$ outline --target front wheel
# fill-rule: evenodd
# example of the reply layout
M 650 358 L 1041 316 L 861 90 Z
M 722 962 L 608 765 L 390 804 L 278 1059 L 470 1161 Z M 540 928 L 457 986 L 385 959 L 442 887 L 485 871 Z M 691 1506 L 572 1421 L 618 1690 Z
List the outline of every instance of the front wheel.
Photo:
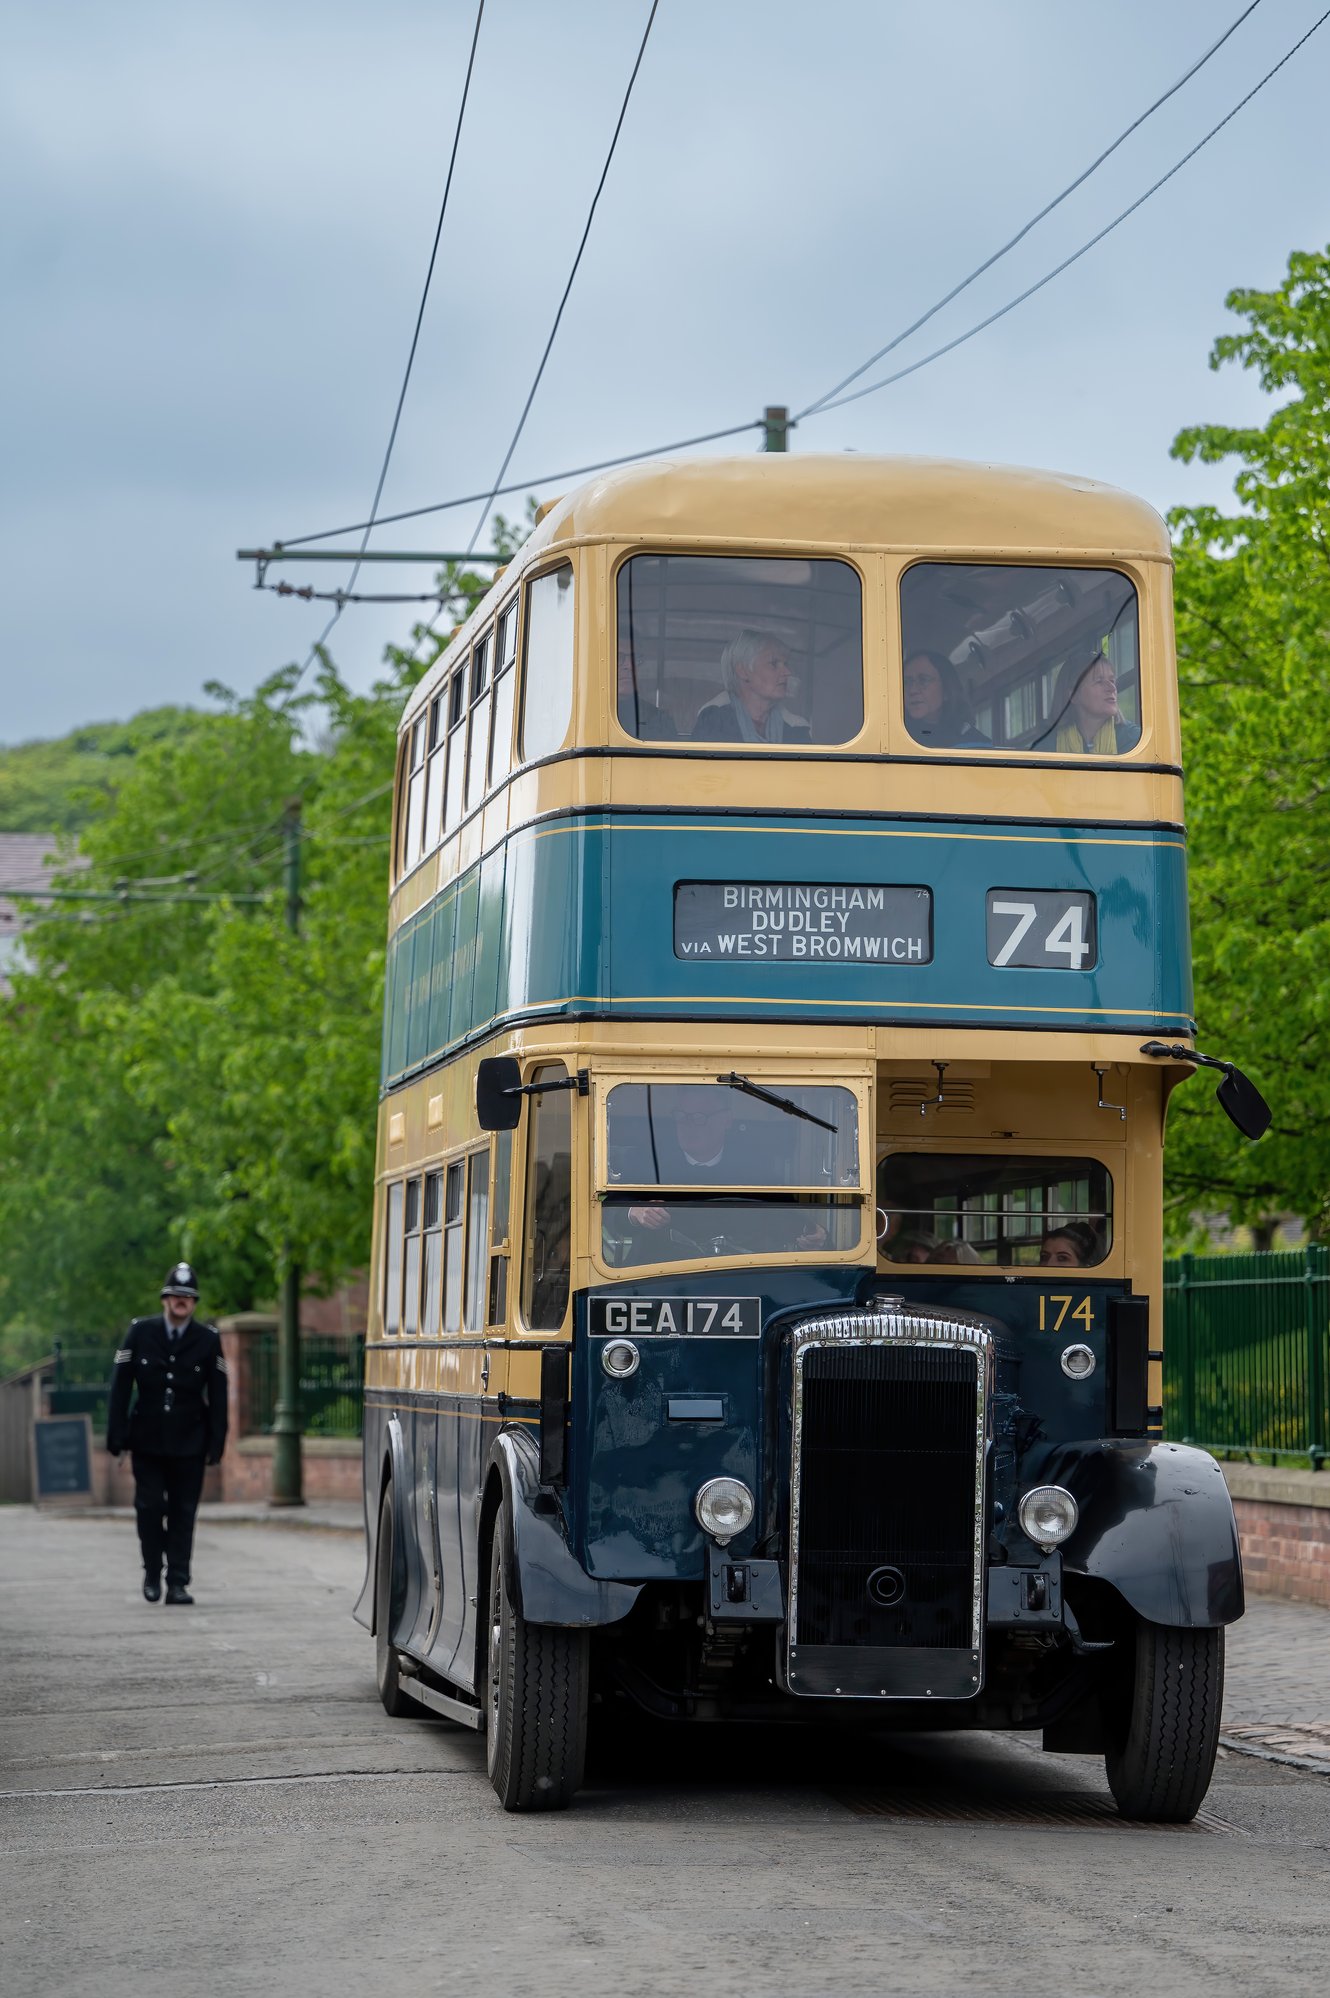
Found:
M 491 1552 L 487 1623 L 486 1746 L 489 1778 L 505 1810 L 515 1811 L 565 1809 L 580 1786 L 584 1770 L 587 1725 L 589 1636 L 583 1631 L 529 1624 L 514 1604 L 509 1568 L 510 1524 L 506 1503 L 495 1520 Z
M 1224 1646 L 1222 1629 L 1174 1629 L 1141 1620 L 1137 1626 L 1131 1699 L 1120 1717 L 1118 1737 L 1105 1756 L 1107 1779 L 1120 1812 L 1125 1818 L 1156 1822 L 1186 1822 L 1194 1818 L 1210 1784 L 1217 1751 L 1222 1706 Z

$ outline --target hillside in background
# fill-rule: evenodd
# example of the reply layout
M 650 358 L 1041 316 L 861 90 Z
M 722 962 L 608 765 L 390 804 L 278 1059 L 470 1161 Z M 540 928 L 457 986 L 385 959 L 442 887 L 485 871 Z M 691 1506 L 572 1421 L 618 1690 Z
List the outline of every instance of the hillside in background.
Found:
M 128 774 L 137 755 L 145 748 L 168 740 L 192 711 L 183 707 L 165 706 L 147 710 L 124 723 L 95 723 L 79 726 L 60 738 L 0 747 L 0 832 L 78 832 L 90 821 L 99 803 L 115 795 Z

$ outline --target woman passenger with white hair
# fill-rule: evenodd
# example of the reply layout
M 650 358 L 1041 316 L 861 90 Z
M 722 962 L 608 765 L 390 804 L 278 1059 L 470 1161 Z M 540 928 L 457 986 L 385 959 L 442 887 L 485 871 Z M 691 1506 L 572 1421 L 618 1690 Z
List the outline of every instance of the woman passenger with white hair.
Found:
M 789 665 L 786 649 L 779 640 L 752 629 L 742 630 L 725 648 L 720 658 L 724 694 L 701 708 L 691 733 L 696 741 L 808 744 L 812 741 L 810 723 L 785 705 L 785 700 L 797 690 L 798 682 Z

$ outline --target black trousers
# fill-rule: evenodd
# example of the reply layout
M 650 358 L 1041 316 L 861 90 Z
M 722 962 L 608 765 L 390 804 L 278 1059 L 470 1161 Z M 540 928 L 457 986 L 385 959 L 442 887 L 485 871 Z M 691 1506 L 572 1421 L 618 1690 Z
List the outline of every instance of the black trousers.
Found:
M 137 1527 L 146 1575 L 158 1579 L 165 1556 L 167 1584 L 187 1585 L 190 1579 L 190 1564 L 195 1521 L 204 1478 L 205 1460 L 203 1456 L 165 1456 L 133 1451 L 132 1456 Z

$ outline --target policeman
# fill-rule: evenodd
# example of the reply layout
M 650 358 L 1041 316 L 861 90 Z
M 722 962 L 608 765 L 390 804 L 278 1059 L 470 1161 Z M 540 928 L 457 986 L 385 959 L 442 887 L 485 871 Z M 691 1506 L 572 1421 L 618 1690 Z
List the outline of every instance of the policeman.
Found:
M 227 1430 L 227 1382 L 218 1329 L 193 1317 L 199 1287 L 189 1263 L 175 1264 L 162 1288 L 163 1314 L 134 1320 L 122 1348 L 116 1351 L 108 1411 L 107 1448 L 113 1457 L 130 1447 L 133 1467 L 137 1526 L 144 1567 L 143 1597 L 153 1603 L 161 1599 L 163 1556 L 166 1563 L 166 1604 L 190 1604 L 194 1601 L 188 1589 L 193 1532 L 206 1466 L 220 1462 Z

